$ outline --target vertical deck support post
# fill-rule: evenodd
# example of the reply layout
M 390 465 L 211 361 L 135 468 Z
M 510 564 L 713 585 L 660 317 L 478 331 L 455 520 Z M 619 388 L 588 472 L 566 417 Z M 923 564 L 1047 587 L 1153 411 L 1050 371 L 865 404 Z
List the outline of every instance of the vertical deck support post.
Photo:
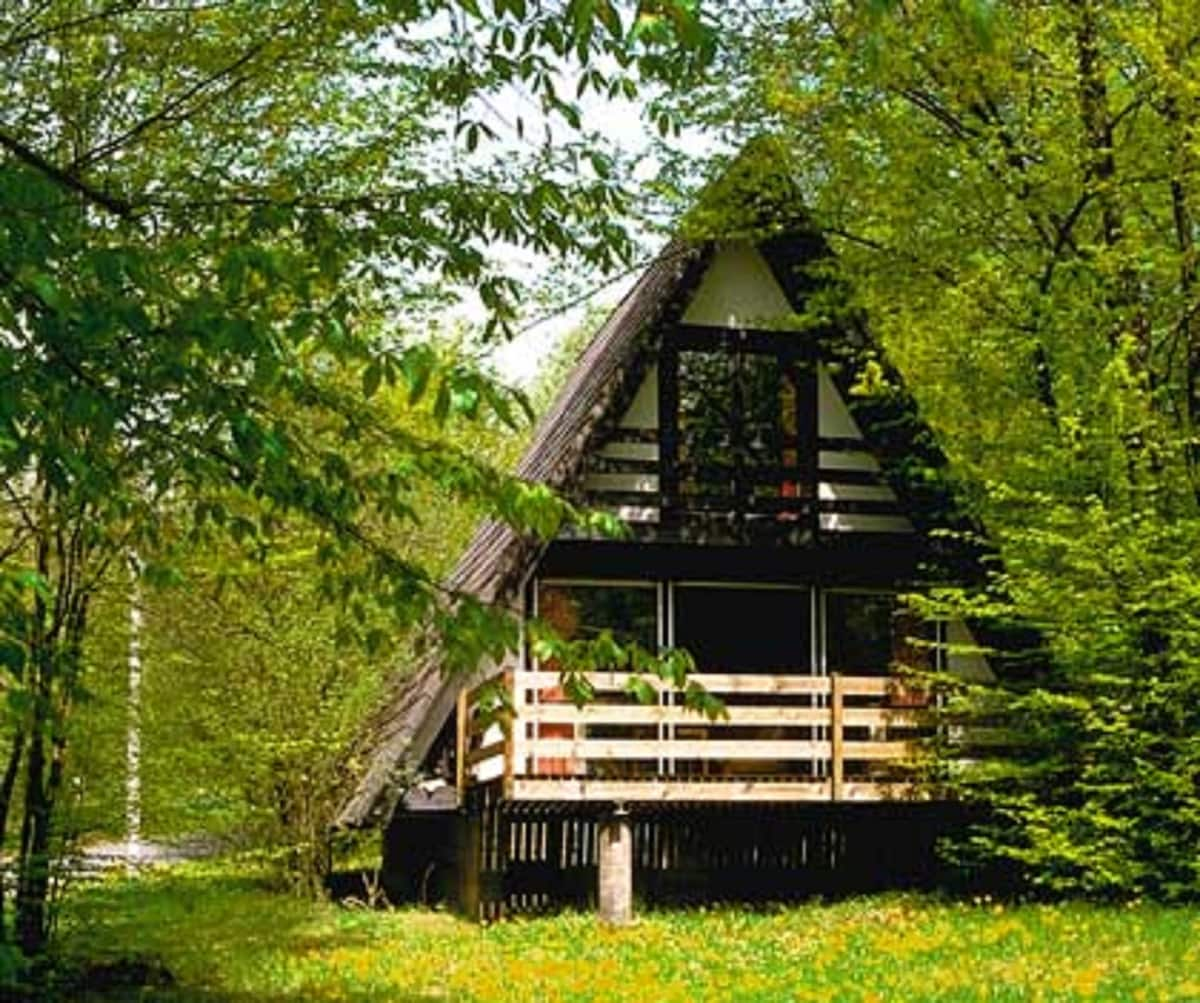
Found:
M 844 775 L 843 746 L 843 682 L 840 674 L 834 672 L 831 677 L 831 798 L 835 801 L 841 800 Z
M 462 915 L 473 921 L 478 921 L 481 917 L 482 824 L 481 813 L 466 805 L 461 811 L 459 817 L 457 855 L 457 905 Z
M 503 775 L 502 784 L 503 797 L 507 800 L 513 797 L 515 761 L 517 755 L 515 730 L 524 725 L 520 720 L 518 699 L 514 684 L 515 680 L 513 670 L 509 669 L 503 673 L 502 682 L 506 699 L 512 700 L 513 716 L 504 725 Z
M 633 830 L 630 813 L 623 805 L 616 805 L 612 812 L 602 817 L 598 824 L 598 902 L 600 919 L 606 923 L 620 926 L 629 923 L 632 918 L 633 869 Z
M 461 687 L 457 697 L 456 720 L 456 745 L 455 752 L 456 784 L 460 806 L 464 803 L 468 776 L 467 759 L 469 744 L 469 723 L 468 716 L 470 710 L 467 699 L 467 687 Z

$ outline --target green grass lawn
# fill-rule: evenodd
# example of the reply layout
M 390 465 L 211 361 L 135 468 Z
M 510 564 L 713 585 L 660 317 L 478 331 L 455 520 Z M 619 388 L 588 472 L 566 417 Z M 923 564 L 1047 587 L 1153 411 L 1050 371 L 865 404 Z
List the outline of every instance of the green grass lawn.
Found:
M 175 975 L 176 987 L 90 998 L 189 1001 L 475 1000 L 554 1001 L 659 1001 L 1168 1000 L 1200 1000 L 1200 911 L 1155 906 L 1101 907 L 1080 904 L 1012 907 L 894 895 L 759 911 L 730 908 L 646 914 L 628 929 L 604 929 L 592 916 L 577 914 L 476 926 L 444 913 L 424 910 L 372 911 L 311 902 L 274 892 L 261 880 L 229 865 L 207 864 L 77 889 L 68 897 L 61 920 L 62 948 L 69 955 L 100 961 L 133 956 L 158 959 Z

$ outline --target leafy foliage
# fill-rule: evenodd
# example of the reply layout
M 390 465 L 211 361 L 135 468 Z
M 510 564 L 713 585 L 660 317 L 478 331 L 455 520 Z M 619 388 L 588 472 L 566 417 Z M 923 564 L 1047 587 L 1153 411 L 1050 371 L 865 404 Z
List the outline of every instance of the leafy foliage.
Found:
M 561 86 L 574 73 L 578 91 L 636 93 L 639 83 L 689 74 L 706 56 L 708 33 L 690 4 L 646 4 L 633 16 L 607 2 L 494 2 L 489 10 L 463 0 L 181 3 L 169 5 L 64 2 L 8 4 L 0 18 L 3 88 L 0 115 L 0 468 L 5 488 L 1 550 L 10 629 L 3 679 L 9 699 L 10 767 L 23 772 L 17 934 L 27 953 L 46 944 L 51 851 L 73 720 L 79 709 L 91 602 L 134 553 L 154 556 L 144 575 L 155 582 L 177 579 L 182 557 L 202 551 L 264 558 L 306 528 L 321 596 L 349 610 L 358 629 L 386 614 L 393 630 L 432 620 L 463 649 L 490 650 L 512 634 L 503 613 L 442 592 L 431 568 L 393 544 L 416 517 L 415 498 L 430 490 L 475 503 L 524 529 L 547 534 L 572 512 L 549 492 L 503 475 L 476 453 L 389 422 L 373 405 L 383 388 L 402 387 L 413 404 L 428 400 L 435 421 L 519 419 L 524 402 L 471 367 L 441 357 L 420 339 L 422 320 L 469 286 L 486 308 L 492 333 L 510 329 L 520 290 L 484 251 L 501 242 L 602 267 L 628 255 L 631 244 L 618 220 L 628 197 Z M 498 139 L 485 114 L 491 94 L 523 85 L 566 140 L 532 144 Z M 4 784 L 5 813 L 15 788 Z
M 1019 626 L 1024 640 L 995 649 L 1000 688 L 965 694 L 954 707 L 968 738 L 988 738 L 974 761 L 951 775 L 961 791 L 993 812 L 969 845 L 979 859 L 1008 861 L 1018 878 L 1047 891 L 1191 898 L 1200 893 L 1195 847 L 1200 834 L 1198 596 L 1200 354 L 1194 218 L 1198 101 L 1193 4 L 1080 3 L 778 4 L 750 12 L 724 31 L 714 87 L 688 95 L 687 111 L 737 131 L 767 127 L 836 256 L 825 269 L 845 280 L 811 309 L 866 317 L 948 454 L 958 492 L 995 547 L 988 593 L 944 592 L 923 608 L 931 615 L 971 616 L 982 636 Z M 864 392 L 889 392 L 885 374 Z

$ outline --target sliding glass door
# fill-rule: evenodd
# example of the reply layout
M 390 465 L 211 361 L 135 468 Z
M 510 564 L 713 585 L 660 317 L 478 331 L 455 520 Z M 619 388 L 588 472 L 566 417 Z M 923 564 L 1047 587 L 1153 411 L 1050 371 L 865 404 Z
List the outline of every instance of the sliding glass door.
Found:
M 706 673 L 753 674 L 808 674 L 813 670 L 811 590 L 793 587 L 678 584 L 673 587 L 673 646 L 688 650 L 694 656 L 698 672 Z
M 608 630 L 619 643 L 637 643 L 651 652 L 657 649 L 659 637 L 658 618 L 658 588 L 655 582 L 627 583 L 590 583 L 566 581 L 544 581 L 539 583 L 537 591 L 536 612 L 537 617 L 552 627 L 566 640 L 576 640 L 596 636 Z
M 812 591 L 804 587 L 677 584 L 671 588 L 673 621 L 672 643 L 691 652 L 699 674 L 742 675 L 809 675 L 813 668 Z M 814 730 L 808 725 L 790 727 L 773 724 L 760 726 L 699 720 L 674 726 L 671 736 L 682 740 L 709 739 L 746 743 L 812 739 Z M 754 777 L 807 775 L 816 769 L 812 761 L 736 758 L 721 761 L 682 759 L 672 761 L 672 772 L 678 775 L 710 775 Z M 811 706 L 812 697 L 807 694 L 784 696 L 769 691 L 774 685 L 761 692 L 729 692 L 721 694 L 728 710 L 736 714 L 741 707 Z
M 881 676 L 891 674 L 897 666 L 918 670 L 931 670 L 935 667 L 936 645 L 936 625 L 923 622 L 902 609 L 893 593 L 854 591 L 828 591 L 823 594 L 824 620 L 824 671 L 856 676 Z
M 636 644 L 651 652 L 658 651 L 660 640 L 660 605 L 661 587 L 656 582 L 616 582 L 538 581 L 535 597 L 535 615 L 565 640 L 585 640 L 608 632 L 621 644 Z M 531 727 L 528 738 L 559 740 L 618 738 L 625 739 L 654 739 L 660 735 L 656 725 L 576 725 L 555 723 L 540 723 Z M 532 773 L 544 776 L 572 776 L 583 772 L 583 765 L 572 758 L 560 756 L 539 756 L 532 761 Z M 661 770 L 658 760 L 632 760 L 612 764 L 609 768 L 614 776 L 651 775 Z M 530 693 L 534 703 L 567 703 L 567 696 L 562 687 L 555 682 Z M 618 690 L 596 693 L 593 703 L 629 703 L 631 698 Z M 560 667 L 553 662 L 543 662 L 537 668 L 551 673 Z

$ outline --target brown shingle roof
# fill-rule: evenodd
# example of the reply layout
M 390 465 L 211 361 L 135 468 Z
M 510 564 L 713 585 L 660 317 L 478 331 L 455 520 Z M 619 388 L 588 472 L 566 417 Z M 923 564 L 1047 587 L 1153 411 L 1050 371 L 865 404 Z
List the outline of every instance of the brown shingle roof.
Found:
M 705 255 L 705 247 L 673 240 L 655 259 L 593 337 L 554 402 L 537 427 L 532 442 L 516 468 L 517 476 L 569 491 L 596 432 L 617 396 L 628 391 L 626 376 L 634 359 L 649 339 L 664 310 L 675 302 L 694 266 Z M 453 709 L 457 690 L 465 680 L 445 675 L 440 654 L 435 647 L 417 663 L 415 671 L 398 680 L 369 727 L 363 745 L 367 767 L 336 820 L 337 827 L 356 827 L 385 822 L 417 772 Z M 452 591 L 472 594 L 486 603 L 512 602 L 541 550 L 540 545 L 500 522 L 490 521 L 481 524 L 446 583 Z

